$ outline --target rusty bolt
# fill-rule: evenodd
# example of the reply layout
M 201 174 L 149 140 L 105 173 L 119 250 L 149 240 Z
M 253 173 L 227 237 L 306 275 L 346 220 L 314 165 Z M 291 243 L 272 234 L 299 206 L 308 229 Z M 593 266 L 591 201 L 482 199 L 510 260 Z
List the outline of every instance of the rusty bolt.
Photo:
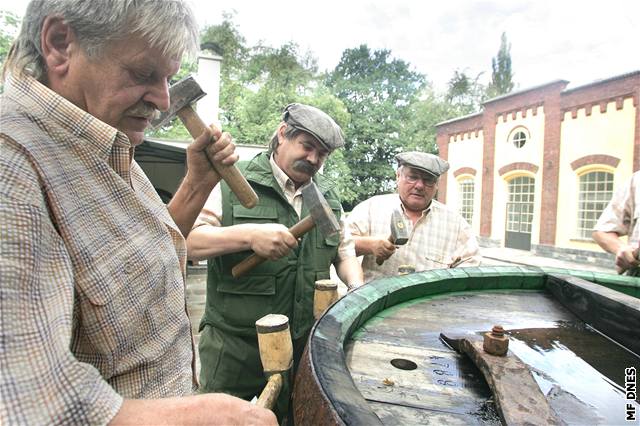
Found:
M 491 331 L 484 334 L 484 338 L 483 347 L 484 351 L 492 355 L 501 356 L 507 355 L 509 340 L 504 334 L 504 328 L 499 325 L 494 325 Z

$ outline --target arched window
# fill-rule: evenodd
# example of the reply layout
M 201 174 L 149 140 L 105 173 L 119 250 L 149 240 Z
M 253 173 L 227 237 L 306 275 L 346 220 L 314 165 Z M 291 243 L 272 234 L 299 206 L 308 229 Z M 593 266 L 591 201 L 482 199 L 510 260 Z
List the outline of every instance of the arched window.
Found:
M 526 144 L 530 137 L 528 129 L 522 126 L 518 126 L 510 132 L 509 137 L 509 141 L 517 148 L 522 148 Z
M 465 177 L 458 180 L 459 184 L 459 212 L 464 219 L 471 225 L 473 217 L 474 195 L 474 182 L 473 178 L 469 177 Z
M 578 216 L 577 233 L 578 238 L 585 239 L 590 239 L 594 227 L 599 217 L 611 198 L 613 193 L 613 173 L 602 171 L 592 171 L 579 176 Z

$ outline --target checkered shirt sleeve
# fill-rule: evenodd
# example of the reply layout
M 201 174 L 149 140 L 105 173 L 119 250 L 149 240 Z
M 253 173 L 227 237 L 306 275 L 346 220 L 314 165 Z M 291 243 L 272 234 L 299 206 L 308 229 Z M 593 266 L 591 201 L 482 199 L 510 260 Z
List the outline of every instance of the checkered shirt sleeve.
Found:
M 139 166 L 131 158 L 131 146 L 124 135 L 74 106 L 31 78 L 11 79 L 0 103 L 0 424 L 106 424 L 115 416 L 125 398 L 153 398 L 189 394 L 193 385 L 191 336 L 184 295 L 184 267 L 187 254 L 182 236 Z

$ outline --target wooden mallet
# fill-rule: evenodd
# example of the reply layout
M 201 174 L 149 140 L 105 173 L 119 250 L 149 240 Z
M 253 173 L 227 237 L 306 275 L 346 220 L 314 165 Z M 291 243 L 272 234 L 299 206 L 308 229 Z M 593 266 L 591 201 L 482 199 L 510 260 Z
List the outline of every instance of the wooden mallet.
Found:
M 283 373 L 291 368 L 293 363 L 293 347 L 289 327 L 289 321 L 287 316 L 278 314 L 269 314 L 259 319 L 255 324 L 257 332 L 260 356 L 264 371 L 268 378 L 267 384 L 260 395 L 256 404 L 261 407 L 269 409 L 273 409 L 275 403 L 281 391 L 284 381 Z
M 326 279 L 324 280 L 316 280 L 314 286 L 314 295 L 313 312 L 315 320 L 319 319 L 329 306 L 335 302 L 338 298 L 337 284 L 334 280 Z
M 194 139 L 200 136 L 205 130 L 207 126 L 190 105 L 206 95 L 206 94 L 192 76 L 188 76 L 172 85 L 170 89 L 170 106 L 168 110 L 164 112 L 156 119 L 152 120 L 151 125 L 151 129 L 157 129 L 174 118 L 177 115 L 181 120 L 190 134 Z M 210 162 L 222 179 L 226 182 L 237 197 L 242 205 L 248 208 L 254 207 L 258 201 L 258 196 L 235 165 L 228 166 L 209 158 Z

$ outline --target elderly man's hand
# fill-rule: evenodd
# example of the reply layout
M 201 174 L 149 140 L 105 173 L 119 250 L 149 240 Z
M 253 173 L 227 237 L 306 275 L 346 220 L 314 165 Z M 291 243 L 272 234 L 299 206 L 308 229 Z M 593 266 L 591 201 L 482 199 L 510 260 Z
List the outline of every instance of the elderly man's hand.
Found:
M 275 260 L 286 256 L 290 251 L 298 246 L 296 238 L 289 232 L 288 228 L 280 224 L 258 224 L 250 235 L 250 245 L 252 250 L 258 255 L 266 259 Z
M 220 176 L 213 167 L 212 162 L 217 161 L 225 165 L 231 165 L 238 161 L 238 156 L 235 152 L 235 146 L 229 133 L 221 131 L 213 126 L 212 126 L 190 144 L 187 149 L 187 175 L 192 182 L 196 182 L 202 185 L 206 185 L 212 188 L 219 182 Z
M 640 266 L 640 260 L 638 260 L 638 255 L 640 250 L 638 247 L 634 247 L 627 245 L 623 246 L 617 251 L 616 256 L 615 263 L 618 274 L 621 274 L 628 270 Z
M 373 252 L 372 254 L 376 257 L 376 261 L 378 265 L 382 265 L 390 256 L 394 254 L 396 250 L 396 246 L 387 239 L 382 238 L 374 241 L 372 248 Z

